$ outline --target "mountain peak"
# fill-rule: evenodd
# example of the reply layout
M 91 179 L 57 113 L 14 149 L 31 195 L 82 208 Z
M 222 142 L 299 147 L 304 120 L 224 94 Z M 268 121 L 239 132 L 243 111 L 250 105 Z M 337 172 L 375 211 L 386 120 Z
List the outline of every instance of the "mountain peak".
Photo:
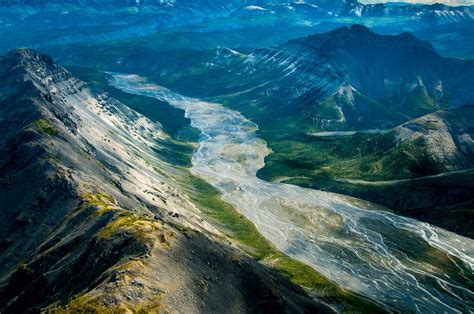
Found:
M 70 76 L 66 70 L 56 64 L 50 56 L 46 54 L 30 49 L 24 48 L 19 48 L 11 51 L 0 58 L 0 75 L 4 75 L 7 73 L 13 73 L 13 71 L 19 75 L 26 75 L 31 78 L 33 77 L 40 78 L 52 73 L 59 74 L 61 73 L 65 78 Z
M 329 37 L 358 36 L 364 35 L 367 36 L 379 36 L 381 35 L 375 33 L 365 26 L 360 24 L 354 24 L 350 26 L 343 26 L 335 29 L 323 34 L 318 34 L 307 37 L 309 38 L 314 37 L 318 37 L 322 35 L 326 35 Z
M 357 24 L 350 26 L 344 26 L 323 34 L 317 34 L 302 38 L 290 41 L 292 43 L 304 44 L 306 46 L 310 46 L 318 50 L 325 51 L 335 51 L 339 49 L 350 51 L 357 49 L 365 49 L 370 47 L 372 49 L 379 47 L 398 49 L 409 49 L 414 48 L 423 50 L 427 53 L 431 54 L 436 53 L 431 44 L 418 38 L 411 33 L 405 32 L 398 35 L 383 35 L 375 33 L 367 27 Z
M 356 33 L 363 34 L 368 34 L 368 33 L 376 35 L 374 34 L 376 34 L 367 27 L 363 25 L 359 24 L 354 24 L 349 27 L 343 27 L 339 29 L 345 29 L 349 31 L 354 34 L 358 34 Z
M 47 86 L 52 84 L 70 79 L 72 76 L 67 70 L 55 63 L 53 59 L 48 55 L 31 49 L 23 48 L 19 48 L 11 51 L 0 58 L 0 76 L 10 78 L 8 79 L 17 78 L 15 79 L 22 78 L 21 81 L 29 81 L 35 85 L 36 87 L 44 92 L 47 92 Z M 15 88 L 20 88 L 20 84 L 15 84 Z
M 20 64 L 24 64 L 33 62 L 37 63 L 38 62 L 44 63 L 50 65 L 54 65 L 54 61 L 49 55 L 27 48 L 18 48 L 13 50 L 12 50 L 4 56 L 2 57 L 2 61 L 7 62 L 11 64 L 15 63 Z

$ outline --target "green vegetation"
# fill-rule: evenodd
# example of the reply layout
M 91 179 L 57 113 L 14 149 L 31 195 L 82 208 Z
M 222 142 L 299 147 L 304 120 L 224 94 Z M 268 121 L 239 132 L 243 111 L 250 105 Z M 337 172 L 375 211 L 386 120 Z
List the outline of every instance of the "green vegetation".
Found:
M 379 180 L 407 178 L 412 177 L 417 170 L 416 166 L 423 154 L 422 150 L 418 149 L 421 143 L 415 142 L 408 142 L 398 147 L 393 132 L 370 134 L 357 133 L 353 135 L 343 136 L 318 136 L 279 132 L 269 132 L 261 131 L 260 135 L 266 140 L 274 153 L 266 157 L 266 166 L 258 172 L 258 176 L 269 181 L 284 177 L 306 177 L 308 181 L 316 184 L 343 178 L 354 178 L 368 180 Z
M 390 121 L 396 125 L 400 124 L 406 121 L 406 117 L 388 107 L 387 105 L 373 99 L 359 92 L 354 93 L 356 103 L 357 101 L 363 104 L 362 108 L 367 107 L 371 111 L 371 115 L 366 118 L 365 125 L 358 125 L 355 122 L 354 125 L 363 128 L 372 128 L 374 123 L 370 120 L 381 121 Z
M 105 239 L 108 239 L 120 232 L 127 232 L 140 242 L 144 244 L 149 244 L 151 245 L 154 241 L 153 236 L 154 232 L 158 230 L 159 226 L 158 222 L 151 219 L 146 218 L 141 215 L 126 211 L 121 211 L 118 215 L 107 224 L 100 232 L 99 236 Z
M 188 143 L 179 141 L 172 138 L 169 138 L 165 140 L 158 140 L 159 146 L 154 149 L 157 152 L 161 159 L 173 165 L 189 167 L 191 166 L 191 156 L 195 148 L 194 146 Z
M 54 136 L 58 135 L 59 133 L 51 124 L 47 119 L 43 118 L 37 120 L 31 124 L 32 127 L 41 134 L 45 135 Z
M 336 120 L 341 118 L 341 114 L 340 113 L 337 109 L 338 105 L 336 101 L 334 96 L 332 97 L 328 97 L 317 106 L 314 107 L 315 113 L 314 111 L 315 116 L 321 117 L 327 119 L 331 119 Z
M 56 305 L 45 310 L 44 313 L 53 314 L 85 314 L 96 313 L 107 314 L 130 313 L 130 312 L 139 314 L 160 313 L 160 298 L 158 297 L 153 303 L 141 304 L 140 305 L 134 304 L 132 310 L 123 304 L 118 304 L 114 306 L 106 305 L 104 303 L 104 299 L 102 296 L 94 297 L 87 294 L 83 294 L 75 297 L 69 301 L 67 305 L 63 306 Z
M 260 130 L 259 135 L 267 141 L 273 153 L 266 158 L 265 167 L 256 174 L 261 178 L 268 181 L 279 180 L 296 185 L 348 195 L 382 205 L 398 213 L 425 221 L 466 236 L 473 237 L 472 224 L 458 222 L 463 221 L 472 221 L 474 204 L 470 192 L 474 187 L 473 170 L 464 172 L 452 172 L 440 177 L 428 177 L 445 171 L 432 161 L 425 149 L 424 137 L 413 138 L 398 144 L 392 132 L 370 134 L 364 133 L 357 133 L 353 135 L 319 136 L 291 133 L 287 131 L 272 131 Z M 424 123 L 423 127 L 430 131 L 437 126 L 429 121 Z M 416 181 L 404 180 L 418 177 Z
M 321 119 L 328 119 L 334 121 L 336 127 L 338 123 L 349 125 L 351 128 L 360 129 L 369 129 L 382 124 L 385 121 L 391 121 L 392 123 L 399 124 L 406 121 L 406 117 L 388 107 L 387 105 L 373 99 L 357 91 L 351 91 L 351 99 L 345 95 L 336 94 L 328 97 L 321 102 L 311 106 L 307 110 L 308 117 L 317 117 Z M 303 124 L 309 129 L 313 128 L 315 122 L 308 120 Z M 345 120 L 339 121 L 342 117 L 341 110 L 343 111 Z M 366 112 L 362 114 L 360 113 L 362 107 Z M 301 126 L 295 130 L 301 130 Z
M 103 193 L 99 193 L 95 194 L 91 193 L 87 193 L 81 197 L 83 200 L 90 204 L 101 206 L 108 206 L 112 203 L 114 203 L 114 200 L 112 196 L 107 195 Z
M 116 214 L 101 231 L 98 236 L 106 239 L 110 238 L 117 233 L 123 231 L 127 232 L 143 244 L 148 244 L 153 242 L 152 235 L 153 232 L 158 230 L 159 225 L 156 221 L 139 214 L 124 210 L 116 205 L 114 198 L 103 193 L 86 193 L 81 197 L 84 203 L 88 206 L 94 205 L 98 208 L 92 215 L 95 218 L 103 215 L 109 212 L 113 212 Z
M 425 143 L 423 137 L 409 139 L 399 144 L 395 136 L 395 131 L 375 133 L 359 133 L 344 135 L 344 134 L 325 136 L 296 133 L 281 131 L 277 132 L 260 131 L 259 135 L 266 140 L 273 153 L 266 158 L 265 167 L 257 173 L 260 178 L 270 181 L 282 178 L 299 177 L 298 185 L 303 180 L 308 186 L 320 189 L 330 184 L 335 184 L 338 180 L 354 179 L 370 181 L 398 180 L 437 174 L 443 170 L 432 162 L 425 150 Z
M 436 103 L 429 95 L 425 87 L 421 85 L 413 89 L 410 93 L 405 101 L 402 105 L 402 110 L 406 113 L 411 117 L 416 118 L 435 111 L 439 109 L 438 105 Z
M 94 218 L 95 217 L 100 216 L 107 212 L 108 212 L 120 209 L 115 205 L 115 200 L 110 196 L 103 193 L 97 193 L 95 194 L 91 193 L 87 193 L 83 195 L 82 194 L 81 198 L 85 204 L 89 206 L 92 205 L 96 206 L 98 209 L 97 211 L 93 213 Z

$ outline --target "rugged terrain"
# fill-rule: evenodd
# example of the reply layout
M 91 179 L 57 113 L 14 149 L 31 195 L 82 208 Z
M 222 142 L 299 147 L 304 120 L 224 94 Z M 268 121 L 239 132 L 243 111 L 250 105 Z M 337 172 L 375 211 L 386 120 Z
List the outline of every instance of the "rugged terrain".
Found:
M 259 171 L 260 176 L 268 180 L 280 180 L 305 186 L 356 196 L 388 207 L 399 213 L 415 217 L 472 237 L 470 224 L 458 224 L 471 215 L 472 199 L 470 192 L 472 163 L 471 108 L 474 98 L 469 85 L 474 75 L 474 64 L 472 60 L 459 60 L 440 56 L 428 42 L 423 41 L 408 33 L 393 36 L 377 34 L 362 26 L 354 25 L 329 32 L 292 40 L 286 44 L 245 54 L 228 48 L 199 51 L 188 50 L 124 54 L 118 62 L 93 58 L 91 62 L 100 68 L 141 73 L 162 84 L 186 94 L 216 100 L 240 111 L 259 125 L 260 135 L 268 142 L 274 153 L 267 157 L 265 168 Z M 77 59 L 71 58 L 71 63 L 80 64 L 89 59 L 76 54 Z M 141 60 L 156 60 L 152 65 Z
M 279 182 L 270 182 L 259 179 L 255 174 L 264 164 L 264 159 L 270 152 L 266 144 L 257 135 L 258 126 L 247 119 L 240 113 L 217 103 L 212 103 L 178 94 L 137 75 L 112 73 L 111 85 L 125 92 L 165 101 L 175 107 L 185 111 L 193 126 L 200 130 L 199 145 L 193 155 L 191 172 L 212 184 L 222 193 L 222 199 L 233 205 L 237 211 L 253 222 L 261 234 L 281 250 L 294 258 L 307 263 L 342 286 L 386 305 L 390 310 L 403 312 L 410 311 L 430 312 L 444 309 L 448 311 L 465 310 L 471 308 L 474 295 L 465 291 L 471 289 L 470 268 L 474 246 L 472 240 L 423 222 L 394 214 L 370 203 L 342 195 L 304 188 Z M 400 298 L 408 301 L 399 302 Z
M 76 79 L 46 55 L 25 49 L 11 51 L 0 59 L 0 90 L 1 172 L 0 204 L 1 238 L 0 307 L 3 313 L 13 313 L 46 309 L 56 312 L 83 310 L 87 311 L 126 310 L 205 312 L 289 311 L 294 312 L 323 312 L 332 311 L 329 307 L 309 298 L 304 291 L 274 271 L 246 256 L 217 229 L 203 219 L 202 207 L 192 201 L 192 187 L 183 190 L 184 169 L 162 161 L 155 152 L 160 149 L 157 140 L 168 137 L 160 126 L 104 94 L 95 94 L 82 82 Z M 327 296 L 334 307 L 350 305 L 354 309 L 371 304 L 359 301 L 345 292 L 337 297 L 332 293 L 321 294 L 313 289 L 316 296 Z M 333 291 L 342 291 L 333 284 L 319 280 Z M 289 271 L 290 278 L 299 278 Z M 305 275 L 311 277 L 312 270 Z
M 258 49 L 249 54 L 244 54 L 234 50 L 221 48 L 208 51 L 153 52 L 123 55 L 115 62 L 111 60 L 106 64 L 100 60 L 90 60 L 98 66 L 124 71 L 137 71 L 164 85 L 175 89 L 185 94 L 217 100 L 241 111 L 262 126 L 272 123 L 309 131 L 322 130 L 347 130 L 388 128 L 446 107 L 471 104 L 474 100 L 474 95 L 469 88 L 470 80 L 474 75 L 474 64 L 472 60 L 460 60 L 441 57 L 428 42 L 423 41 L 408 33 L 393 36 L 377 34 L 360 25 L 353 25 L 325 33 L 292 40 L 285 44 L 271 48 Z M 69 61 L 79 64 L 87 61 L 86 57 Z M 157 60 L 151 65 L 145 60 Z

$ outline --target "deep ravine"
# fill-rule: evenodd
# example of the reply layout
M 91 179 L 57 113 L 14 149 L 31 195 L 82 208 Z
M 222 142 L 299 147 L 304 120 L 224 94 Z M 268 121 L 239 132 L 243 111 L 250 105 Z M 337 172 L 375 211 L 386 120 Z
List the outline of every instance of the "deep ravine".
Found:
M 201 131 L 200 144 L 192 159 L 192 172 L 209 182 L 221 191 L 223 198 L 254 223 L 262 234 L 283 252 L 312 266 L 318 271 L 343 287 L 382 303 L 392 309 L 404 311 L 439 312 L 468 312 L 474 310 L 474 240 L 460 236 L 423 222 L 382 211 L 366 209 L 362 201 L 355 202 L 344 196 L 276 182 L 267 182 L 256 177 L 256 172 L 264 166 L 264 159 L 270 152 L 265 142 L 256 136 L 257 126 L 237 112 L 217 104 L 185 97 L 150 83 L 136 75 L 113 74 L 111 84 L 124 92 L 157 98 L 185 111 L 193 126 Z

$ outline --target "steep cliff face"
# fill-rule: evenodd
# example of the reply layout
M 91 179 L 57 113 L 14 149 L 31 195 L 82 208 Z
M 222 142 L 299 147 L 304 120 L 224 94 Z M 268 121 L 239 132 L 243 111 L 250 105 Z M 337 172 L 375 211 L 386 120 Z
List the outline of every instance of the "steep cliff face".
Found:
M 107 96 L 93 94 L 84 83 L 76 79 L 45 55 L 21 48 L 0 58 L 0 222 L 0 312 L 15 313 L 47 308 L 57 310 L 62 309 L 96 311 L 133 309 L 137 310 L 220 311 L 244 312 L 252 310 L 328 311 L 327 307 L 312 301 L 300 289 L 248 258 L 222 238 L 222 234 L 200 217 L 202 213 L 178 185 L 180 170 L 160 160 L 155 150 L 160 148 L 157 140 L 168 138 L 161 127 Z

